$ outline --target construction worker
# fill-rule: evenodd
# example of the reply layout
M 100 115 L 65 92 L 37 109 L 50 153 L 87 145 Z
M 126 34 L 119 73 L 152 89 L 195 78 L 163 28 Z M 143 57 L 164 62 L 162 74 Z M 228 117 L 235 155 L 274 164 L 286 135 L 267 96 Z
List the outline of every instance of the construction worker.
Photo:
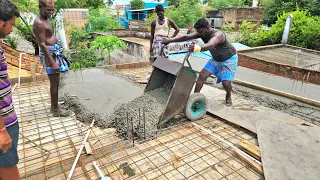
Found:
M 11 87 L 11 82 L 8 76 L 7 68 L 8 64 L 4 55 L 4 51 L 1 46 L 2 46 L 2 41 L 0 41 L 0 101 L 0 161 L 0 179 L 5 180 L 20 180 L 19 172 L 17 166 L 19 159 L 17 151 L 18 140 L 19 134 L 19 128 L 18 119 L 14 109 L 12 98 Z M 4 38 L 10 33 L 11 33 L 15 24 L 16 18 L 20 17 L 20 14 L 16 6 L 9 0 L 0 0 L 0 38 Z
M 59 108 L 58 103 L 58 92 L 60 81 L 60 72 L 64 72 L 68 70 L 68 64 L 66 59 L 61 53 L 60 48 L 61 48 L 58 44 L 59 42 L 54 34 L 53 24 L 52 26 L 49 19 L 53 16 L 54 12 L 54 0 L 39 0 L 39 4 L 40 12 L 38 17 L 34 20 L 33 27 L 33 31 L 38 42 L 41 50 L 40 55 L 40 62 L 42 65 L 49 78 L 50 84 L 51 106 L 51 111 L 54 117 L 65 117 L 70 115 L 69 111 Z
M 169 33 L 169 25 L 175 29 L 175 31 L 172 37 L 174 37 L 179 33 L 179 29 L 173 20 L 164 16 L 164 8 L 162 5 L 158 5 L 155 7 L 155 11 L 157 14 L 158 18 L 152 21 L 151 26 L 151 30 L 150 47 L 150 51 L 151 61 L 154 62 L 158 56 L 165 56 L 162 54 L 162 50 L 164 46 L 162 43 L 162 40 L 167 37 L 168 37 Z
M 197 31 L 183 36 L 172 38 L 163 39 L 163 43 L 166 44 L 173 42 L 180 42 L 200 38 L 206 43 L 202 45 L 193 44 L 189 47 L 189 51 L 194 52 L 206 51 L 209 50 L 211 54 L 212 58 L 204 67 L 201 71 L 196 83 L 196 86 L 194 92 L 200 92 L 207 77 L 212 74 L 217 77 L 217 83 L 221 82 L 226 92 L 226 97 L 225 101 L 227 106 L 232 106 L 232 101 L 231 97 L 232 85 L 231 83 L 234 79 L 237 67 L 238 57 L 236 50 L 227 40 L 226 35 L 222 31 L 218 30 L 212 28 L 209 23 L 206 19 L 202 18 L 197 21 L 194 26 Z

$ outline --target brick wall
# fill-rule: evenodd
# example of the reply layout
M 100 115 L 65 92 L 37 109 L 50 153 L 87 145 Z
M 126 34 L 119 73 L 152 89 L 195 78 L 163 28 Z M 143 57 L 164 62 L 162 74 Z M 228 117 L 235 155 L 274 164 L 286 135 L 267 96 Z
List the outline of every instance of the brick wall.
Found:
M 64 22 L 64 27 L 67 43 L 69 47 L 70 37 L 69 38 L 70 31 L 71 29 L 79 27 L 84 27 L 88 22 L 89 10 L 87 9 L 66 9 L 62 11 L 62 14 Z
M 29 71 L 31 70 L 30 66 L 32 62 L 34 62 L 36 66 L 36 73 L 44 73 L 44 71 L 42 65 L 40 64 L 40 60 L 39 56 L 35 56 L 31 54 L 24 54 L 22 57 L 22 59 L 21 68 Z M 7 59 L 8 64 L 10 64 L 14 66 L 19 67 L 19 61 L 20 55 L 22 52 L 11 48 L 11 47 L 3 43 L 1 46 L 5 51 L 6 61 Z
M 313 70 L 304 68 L 287 65 L 273 62 L 254 57 L 241 53 L 238 53 L 239 57 L 238 65 L 244 67 L 255 70 L 261 71 L 272 74 L 284 77 L 311 83 L 320 85 L 320 71 Z
M 260 26 L 263 18 L 263 14 L 264 10 L 263 8 L 222 8 L 224 9 L 219 9 L 219 10 L 223 16 L 223 21 L 226 22 L 232 23 L 233 27 L 236 29 L 238 29 L 240 24 L 245 20 L 249 22 L 251 22 Z

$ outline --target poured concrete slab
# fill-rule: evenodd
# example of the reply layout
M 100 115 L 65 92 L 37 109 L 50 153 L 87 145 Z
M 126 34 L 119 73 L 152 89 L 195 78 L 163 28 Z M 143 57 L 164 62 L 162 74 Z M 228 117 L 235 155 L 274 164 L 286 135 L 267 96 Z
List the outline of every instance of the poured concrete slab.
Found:
M 300 180 L 304 179 L 313 180 L 318 180 L 320 177 L 320 173 L 319 169 L 320 165 L 320 127 L 310 127 L 299 125 L 294 125 L 273 121 L 264 121 L 262 120 L 257 122 L 257 130 L 259 145 L 261 152 L 262 161 L 265 179 L 280 180 Z
M 208 99 L 209 103 L 208 112 L 227 120 L 228 121 L 238 125 L 252 132 L 257 133 L 256 124 L 256 120 L 270 120 L 277 121 L 286 122 L 290 124 L 302 124 L 304 121 L 300 119 L 284 113 L 262 106 L 257 103 L 253 103 L 233 94 L 232 96 L 233 102 L 233 106 L 228 108 L 225 104 L 225 91 L 206 85 L 205 84 L 200 92 L 205 95 Z
M 70 95 L 78 97 L 80 103 L 89 109 L 100 114 L 104 116 L 108 114 L 113 112 L 115 107 L 123 103 L 126 103 L 142 95 L 144 88 L 136 84 L 132 83 L 124 78 L 120 77 L 105 69 L 99 68 L 94 68 L 92 69 L 87 69 L 80 71 L 70 71 L 63 77 L 62 84 L 63 84 L 60 93 L 62 94 L 66 93 Z
M 318 95 L 320 92 L 320 86 L 315 84 L 305 83 L 291 79 L 274 75 L 267 73 L 250 69 L 244 67 L 238 66 L 236 74 L 236 80 L 243 81 L 251 83 L 280 91 L 302 97 L 308 98 L 313 100 L 320 101 L 320 96 Z M 207 56 L 207 59 L 193 56 L 188 58 L 194 70 L 200 72 L 205 65 L 211 57 Z M 184 54 L 179 54 L 179 56 L 172 59 L 182 63 L 184 58 Z M 184 66 L 188 66 L 187 64 Z
M 245 50 L 241 53 L 266 60 L 278 63 L 286 64 L 303 67 L 314 64 L 320 63 L 320 53 L 316 51 L 312 51 L 308 50 L 289 47 L 275 46 L 272 48 L 263 48 L 265 49 L 254 48 L 249 50 Z

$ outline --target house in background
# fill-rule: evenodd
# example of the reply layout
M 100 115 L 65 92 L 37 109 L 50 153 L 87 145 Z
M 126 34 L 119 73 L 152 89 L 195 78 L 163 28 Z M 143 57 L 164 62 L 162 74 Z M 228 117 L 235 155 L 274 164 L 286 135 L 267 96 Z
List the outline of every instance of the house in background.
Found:
M 147 31 L 148 28 L 145 19 L 146 21 L 147 16 L 154 11 L 155 7 L 160 4 L 165 8 L 169 7 L 168 6 L 168 3 L 146 3 L 145 1 L 144 5 L 144 9 L 141 9 L 133 10 L 130 8 L 125 8 L 125 14 L 127 21 L 128 19 L 129 27 L 127 27 L 131 30 Z
M 230 8 L 225 8 L 217 9 L 210 11 L 207 12 L 207 17 L 206 17 L 213 26 L 213 23 L 216 28 L 220 28 L 224 25 L 227 24 L 231 24 L 234 29 L 237 30 L 239 29 L 239 25 L 245 20 L 248 22 L 253 22 L 251 23 L 258 25 L 256 26 L 260 26 L 262 22 L 264 10 L 263 8 L 257 7 L 251 8 L 253 7 L 242 7 L 240 8 L 234 7 Z

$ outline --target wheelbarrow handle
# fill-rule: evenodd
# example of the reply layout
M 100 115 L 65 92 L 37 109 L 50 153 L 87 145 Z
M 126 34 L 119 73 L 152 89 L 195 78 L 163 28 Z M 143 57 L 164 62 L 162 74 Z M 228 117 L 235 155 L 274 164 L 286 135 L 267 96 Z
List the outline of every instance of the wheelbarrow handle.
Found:
M 188 59 L 189 59 L 189 55 L 190 56 L 192 52 L 188 52 L 184 59 L 183 63 L 183 67 L 186 61 L 191 69 L 192 70 L 193 70 L 191 65 Z

